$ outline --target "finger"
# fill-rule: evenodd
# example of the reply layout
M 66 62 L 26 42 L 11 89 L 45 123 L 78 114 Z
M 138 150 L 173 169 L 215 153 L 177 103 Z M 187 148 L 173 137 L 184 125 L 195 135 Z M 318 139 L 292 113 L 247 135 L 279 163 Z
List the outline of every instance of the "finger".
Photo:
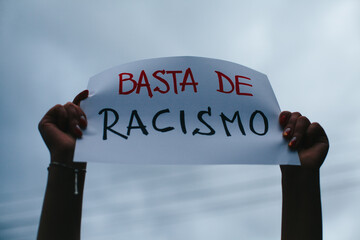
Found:
M 82 136 L 82 132 L 80 128 L 80 124 L 84 124 L 84 122 L 80 119 L 85 115 L 81 109 L 80 108 L 80 107 L 74 104 L 69 102 L 70 103 L 65 104 L 64 107 L 68 115 L 68 119 L 67 120 L 69 128 L 69 132 L 73 137 L 78 138 Z
M 313 123 L 311 123 L 307 130 L 306 135 L 307 135 L 305 144 L 308 146 L 310 146 L 316 143 L 323 143 L 328 145 L 329 143 L 327 136 L 324 129 L 322 127 L 319 123 L 315 122 Z
M 47 112 L 39 123 L 39 129 L 41 133 L 43 129 L 49 125 L 54 125 L 60 129 L 64 131 L 66 131 L 67 125 L 67 120 L 66 122 L 67 117 L 67 113 L 63 105 L 57 104 Z
M 86 129 L 87 125 L 87 120 L 85 115 L 81 115 L 79 121 L 79 125 L 81 129 Z
M 324 161 L 328 152 L 329 148 L 329 142 L 325 132 L 323 128 L 319 124 L 315 122 L 310 125 L 307 130 L 306 135 L 306 139 L 305 143 L 307 148 L 311 148 L 312 149 L 311 153 L 310 151 L 305 154 L 303 154 L 303 159 L 305 160 L 301 163 L 303 164 L 312 167 L 320 167 Z
M 68 104 L 73 106 L 70 106 L 75 108 L 74 111 L 76 111 L 76 114 L 74 115 L 78 121 L 78 125 L 79 125 L 81 129 L 85 129 L 87 126 L 87 118 L 85 113 L 84 112 L 79 106 L 72 103 L 68 103 Z
M 74 98 L 73 103 L 78 106 L 80 105 L 80 102 L 88 97 L 89 91 L 87 90 L 85 90 L 80 93 Z M 80 115 L 79 125 L 81 129 L 85 129 L 87 125 L 87 121 L 85 113 L 80 109 L 80 110 L 82 113 L 81 117 Z
M 85 129 L 87 126 L 87 120 L 86 115 L 81 108 L 77 105 L 75 105 L 75 108 L 78 114 L 80 114 L 79 123 L 80 128 Z
M 294 131 L 297 119 L 302 115 L 298 112 L 293 112 L 295 113 L 291 113 L 290 117 L 289 117 L 287 122 L 284 128 L 283 135 L 283 137 L 287 139 L 291 139 L 293 136 Z
M 288 111 L 284 111 L 280 113 L 279 118 L 279 124 L 283 127 L 287 124 L 289 117 L 290 119 L 291 114 L 292 113 Z
M 306 132 L 311 123 L 310 122 L 308 118 L 304 116 L 300 116 L 296 121 L 295 128 L 293 129 L 293 133 L 290 141 L 289 144 L 288 144 L 291 149 L 297 149 L 301 147 L 303 143 L 303 139 L 305 138 Z
M 89 91 L 87 90 L 85 90 L 81 92 L 74 98 L 73 102 L 74 104 L 79 106 L 81 101 L 87 98 L 89 94 Z
M 58 142 L 58 139 L 61 135 L 61 133 L 67 131 L 68 126 L 67 125 L 67 113 L 63 105 L 58 104 L 52 108 L 47 112 L 39 123 L 38 127 L 41 134 L 46 144 L 50 150 L 54 144 L 54 143 Z

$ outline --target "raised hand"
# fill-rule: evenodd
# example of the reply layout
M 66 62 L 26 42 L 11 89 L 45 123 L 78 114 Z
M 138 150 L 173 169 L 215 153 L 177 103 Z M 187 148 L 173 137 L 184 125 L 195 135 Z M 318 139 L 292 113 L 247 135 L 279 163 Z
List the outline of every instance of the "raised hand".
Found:
M 86 114 L 80 109 L 80 102 L 88 97 L 88 90 L 84 90 L 74 98 L 73 102 L 69 102 L 64 105 L 59 104 L 50 109 L 44 116 L 39 123 L 38 127 L 43 139 L 47 146 L 50 152 L 52 162 L 57 161 L 55 162 L 69 163 L 73 161 L 73 158 L 75 146 L 75 142 L 77 138 L 81 138 L 82 134 L 81 129 L 85 129 L 87 125 Z
M 329 141 L 323 128 L 317 123 L 311 123 L 309 119 L 296 112 L 292 112 L 285 111 L 280 114 L 279 119 L 280 124 L 283 128 L 283 137 L 288 140 L 288 145 L 290 149 L 297 151 L 301 162 L 301 166 L 281 165 L 282 179 L 283 204 L 282 211 L 282 240 L 300 240 L 304 239 L 311 240 L 322 240 L 322 220 L 321 205 L 320 182 L 320 177 L 319 170 L 325 159 L 329 148 Z
M 289 142 L 288 146 L 293 150 L 299 151 L 298 152 L 301 163 L 301 166 L 305 168 L 319 169 L 324 161 L 328 151 L 329 147 L 329 142 L 326 134 L 323 128 L 317 122 L 311 123 L 307 117 L 303 116 L 298 112 L 292 112 L 285 111 L 280 114 L 279 119 L 280 125 L 284 128 L 283 134 L 284 138 L 288 140 Z

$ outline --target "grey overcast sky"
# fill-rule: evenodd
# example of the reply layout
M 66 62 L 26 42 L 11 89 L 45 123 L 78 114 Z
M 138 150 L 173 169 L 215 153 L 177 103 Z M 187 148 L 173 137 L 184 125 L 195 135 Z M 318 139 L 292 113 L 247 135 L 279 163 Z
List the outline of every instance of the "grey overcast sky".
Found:
M 360 104 L 358 91 L 360 87 L 360 4 L 358 0 L 278 1 L 200 1 L 196 0 L 170 1 L 139 1 L 90 1 L 0 0 L 0 154 L 0 239 L 35 239 L 49 163 L 49 154 L 37 130 L 37 123 L 48 109 L 58 103 L 65 103 L 86 87 L 89 77 L 112 66 L 144 58 L 189 55 L 216 58 L 235 62 L 267 74 L 282 109 L 300 112 L 323 125 L 329 136 L 331 148 L 321 173 L 324 223 L 324 239 L 357 239 L 359 235 L 360 169 L 359 145 L 360 123 Z M 280 173 L 277 166 L 125 166 L 113 164 L 89 164 L 85 190 L 82 233 L 84 239 L 280 239 L 281 206 Z

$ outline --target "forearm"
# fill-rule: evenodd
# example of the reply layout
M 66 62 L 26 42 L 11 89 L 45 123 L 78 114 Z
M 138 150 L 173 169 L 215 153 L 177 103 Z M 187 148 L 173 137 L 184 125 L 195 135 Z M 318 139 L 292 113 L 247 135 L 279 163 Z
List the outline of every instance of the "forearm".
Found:
M 81 219 L 82 205 L 85 176 L 86 163 L 72 163 L 72 168 L 79 169 L 76 174 L 74 169 L 52 164 L 49 168 L 48 180 L 46 190 L 37 238 L 38 240 L 45 239 L 66 239 L 70 240 L 75 239 L 80 239 Z
M 322 224 L 321 201 L 320 189 L 319 170 L 305 169 L 301 167 L 289 166 L 282 166 L 282 189 L 283 193 L 282 226 L 282 240 L 306 239 L 307 240 L 315 239 L 317 240 L 322 239 Z

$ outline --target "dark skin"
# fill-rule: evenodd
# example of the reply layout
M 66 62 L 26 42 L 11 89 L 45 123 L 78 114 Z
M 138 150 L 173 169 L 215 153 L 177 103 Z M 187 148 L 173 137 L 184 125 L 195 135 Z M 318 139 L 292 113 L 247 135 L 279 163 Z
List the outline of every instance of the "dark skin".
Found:
M 57 165 L 50 165 L 47 186 L 42 210 L 37 239 L 40 240 L 55 240 L 60 239 L 75 240 L 80 239 L 81 221 L 83 190 L 85 177 L 85 173 L 81 170 L 77 175 L 77 194 L 75 194 L 75 169 L 86 169 L 86 163 L 77 162 L 73 162 L 73 158 L 76 139 L 81 138 L 82 134 L 81 129 L 85 129 L 87 125 L 86 116 L 79 106 L 81 101 L 88 97 L 88 91 L 86 90 L 76 96 L 72 103 L 70 102 L 63 105 L 56 105 L 48 111 L 39 123 L 39 130 L 50 152 L 51 159 L 51 163 L 55 163 L 64 164 L 70 167 L 65 167 Z
M 74 163 L 73 158 L 76 139 L 82 137 L 82 131 L 87 125 L 86 114 L 80 109 L 80 102 L 88 97 L 88 91 L 86 90 L 76 96 L 72 103 L 68 103 L 64 105 L 56 105 L 48 111 L 39 123 L 39 130 L 50 152 L 51 158 L 51 163 L 58 163 L 65 164 L 71 168 L 53 165 L 49 169 L 49 175 L 37 239 L 80 239 L 82 200 L 85 174 L 79 174 L 79 194 L 74 194 L 74 168 L 85 169 L 87 163 Z M 283 135 L 289 144 L 289 148 L 298 152 L 300 158 L 301 166 L 290 166 L 286 165 L 280 166 L 282 174 L 283 205 L 282 212 L 282 240 L 296 240 L 300 239 L 313 240 L 322 239 L 322 222 L 320 188 L 319 172 L 327 154 L 329 147 L 328 139 L 324 130 L 318 123 L 312 123 L 298 112 L 283 111 L 279 117 L 279 122 L 284 130 Z
M 287 111 L 280 113 L 279 122 L 284 129 L 283 134 L 284 138 L 289 142 L 288 146 L 293 150 L 298 152 L 301 164 L 301 166 L 290 166 L 286 165 L 280 166 L 282 174 L 282 189 L 283 195 L 282 218 L 282 239 L 289 239 L 293 240 L 302 239 L 322 239 L 322 218 L 321 207 L 320 184 L 320 168 L 326 157 L 329 147 L 329 142 L 326 134 L 323 128 L 317 122 L 311 123 L 309 119 L 296 112 L 293 113 Z
M 52 162 L 72 163 L 76 139 L 82 137 L 82 129 L 86 129 L 87 123 L 86 116 L 80 107 L 80 102 L 88 97 L 88 90 L 84 90 L 74 98 L 73 102 L 69 102 L 64 105 L 59 104 L 50 109 L 41 120 L 38 127 L 44 141 L 50 152 Z

